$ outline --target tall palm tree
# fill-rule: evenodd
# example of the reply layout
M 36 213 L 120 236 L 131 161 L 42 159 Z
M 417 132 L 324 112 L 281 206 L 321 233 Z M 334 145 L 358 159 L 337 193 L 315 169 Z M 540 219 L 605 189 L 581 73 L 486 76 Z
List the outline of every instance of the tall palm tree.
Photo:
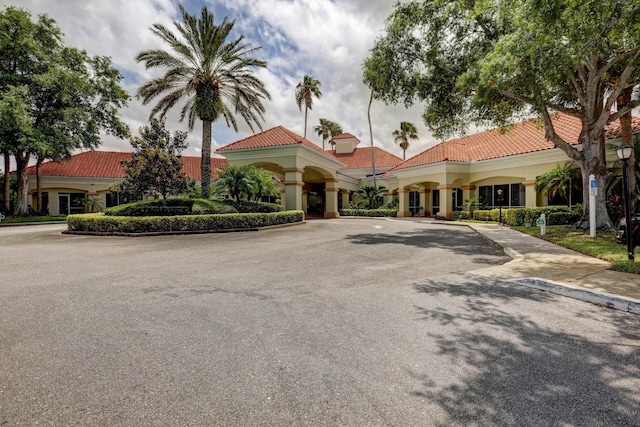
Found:
M 202 140 L 201 195 L 205 199 L 210 197 L 212 124 L 222 116 L 230 127 L 238 130 L 235 114 L 239 114 L 253 131 L 254 123 L 260 130 L 265 110 L 262 100 L 271 98 L 262 81 L 254 76 L 252 68 L 266 68 L 266 62 L 252 56 L 260 47 L 255 48 L 243 42 L 244 35 L 232 41 L 226 41 L 235 24 L 235 20 L 224 19 L 220 25 L 215 25 L 213 14 L 203 7 L 199 18 L 186 12 L 184 7 L 180 6 L 182 22 L 174 21 L 177 35 L 161 24 L 154 24 L 150 30 L 169 46 L 170 50 L 154 49 L 140 52 L 136 57 L 137 62 L 144 62 L 147 69 L 157 67 L 165 70 L 164 75 L 151 80 L 138 88 L 137 95 L 145 105 L 156 98 L 161 97 L 151 112 L 151 118 L 160 112 L 160 119 L 179 102 L 184 101 L 180 116 L 181 121 L 188 117 L 189 130 L 193 129 L 196 117 L 203 122 Z
M 395 141 L 403 150 L 403 161 L 406 157 L 406 151 L 409 146 L 409 138 L 414 140 L 418 139 L 417 129 L 413 123 L 402 121 L 400 125 L 400 129 L 393 132 L 393 134 Z
M 322 148 L 325 149 L 325 141 L 329 138 L 340 134 L 343 132 L 340 125 L 327 119 L 321 118 L 318 126 L 314 127 L 314 131 L 317 135 L 322 137 L 323 143 Z
M 312 109 L 314 95 L 318 100 L 322 95 L 320 90 L 321 82 L 318 80 L 308 75 L 304 75 L 303 80 L 297 85 L 295 94 L 296 102 L 301 112 L 303 103 L 305 107 L 305 117 L 304 136 L 306 139 L 307 131 L 307 111 Z
M 552 198 L 558 195 L 567 202 L 571 207 L 571 191 L 581 188 L 581 172 L 574 162 L 568 162 L 561 166 L 559 165 L 536 178 L 535 186 L 536 191 L 540 191 L 548 196 L 548 198 Z

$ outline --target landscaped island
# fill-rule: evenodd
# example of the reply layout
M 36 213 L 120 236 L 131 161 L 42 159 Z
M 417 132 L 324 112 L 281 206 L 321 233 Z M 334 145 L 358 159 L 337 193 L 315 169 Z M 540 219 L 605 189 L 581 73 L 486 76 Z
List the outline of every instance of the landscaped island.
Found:
M 137 235 L 203 233 L 256 230 L 264 227 L 304 222 L 304 215 L 303 211 L 284 211 L 281 205 L 256 202 L 228 202 L 199 199 L 169 199 L 135 202 L 107 209 L 104 213 L 69 215 L 67 219 L 68 229 L 66 233 L 110 235 Z

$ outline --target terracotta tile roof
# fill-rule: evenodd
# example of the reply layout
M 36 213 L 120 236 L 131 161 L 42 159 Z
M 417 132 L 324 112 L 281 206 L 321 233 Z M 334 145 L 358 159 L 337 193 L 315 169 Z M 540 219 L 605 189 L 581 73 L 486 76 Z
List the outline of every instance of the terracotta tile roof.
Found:
M 41 176 L 80 177 L 109 178 L 114 178 L 119 179 L 125 177 L 124 169 L 121 164 L 122 160 L 131 160 L 131 153 L 125 152 L 88 151 L 74 155 L 71 159 L 58 162 L 46 162 L 41 165 L 40 172 Z M 183 170 L 186 175 L 196 180 L 200 180 L 200 167 L 201 161 L 200 157 L 182 156 Z M 228 161 L 223 158 L 212 158 L 212 178 L 216 177 L 215 170 L 226 167 Z M 28 175 L 35 175 L 35 166 L 28 167 Z
M 301 136 L 281 126 L 280 125 L 237 141 L 217 149 L 216 152 L 221 152 L 237 150 L 263 148 L 294 145 L 301 144 L 326 155 L 332 156 L 331 152 L 322 150 L 322 148 Z
M 353 153 L 343 154 L 336 154 L 335 151 L 331 151 L 332 155 L 347 165 L 342 169 L 350 169 L 371 168 L 371 150 L 370 146 L 365 148 L 356 148 Z M 392 168 L 403 162 L 402 159 L 384 150 L 374 146 L 374 151 L 376 167 L 381 167 Z
M 353 135 L 349 133 L 343 133 L 332 137 L 331 139 L 352 139 L 354 138 L 359 141 L 358 138 Z
M 545 133 L 541 123 L 536 118 L 515 124 L 512 128 L 503 132 L 498 128 L 443 142 L 432 147 L 407 160 L 394 168 L 393 170 L 397 170 L 445 161 L 466 162 L 492 159 L 540 151 L 554 148 L 554 145 L 545 138 Z M 559 136 L 573 145 L 577 144 L 581 129 L 581 124 L 579 119 L 563 114 L 555 114 L 553 118 L 555 129 Z M 620 135 L 620 126 L 618 121 L 607 126 L 605 133 L 607 139 L 615 138 Z M 634 132 L 640 132 L 640 117 L 633 117 Z

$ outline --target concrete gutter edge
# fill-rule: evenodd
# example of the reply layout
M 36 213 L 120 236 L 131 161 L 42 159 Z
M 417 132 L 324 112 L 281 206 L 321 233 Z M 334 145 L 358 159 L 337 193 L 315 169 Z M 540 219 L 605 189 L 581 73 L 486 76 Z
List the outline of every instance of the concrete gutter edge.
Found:
M 574 286 L 564 283 L 555 282 L 545 279 L 532 277 L 526 278 L 509 280 L 510 282 L 548 292 L 592 303 L 593 304 L 615 309 L 636 314 L 640 314 L 640 300 L 607 293 L 605 292 Z

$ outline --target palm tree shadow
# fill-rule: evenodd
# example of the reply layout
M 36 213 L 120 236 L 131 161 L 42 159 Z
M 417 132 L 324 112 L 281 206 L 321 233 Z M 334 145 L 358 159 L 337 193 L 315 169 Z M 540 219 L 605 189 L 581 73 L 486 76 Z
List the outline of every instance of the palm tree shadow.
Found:
M 637 392 L 640 382 L 640 317 L 579 303 L 575 315 L 576 323 L 606 331 L 606 335 L 595 338 L 578 326 L 562 324 L 549 313 L 549 306 L 562 307 L 557 301 L 562 298 L 543 292 L 522 288 L 513 284 L 466 276 L 444 280 L 429 280 L 415 286 L 417 293 L 429 295 L 428 302 L 445 296 L 457 302 L 444 307 L 425 305 L 415 307 L 419 320 L 428 323 L 429 334 L 437 346 L 437 357 L 452 366 L 460 366 L 467 374 L 462 382 L 440 384 L 427 374 L 416 371 L 407 373 L 423 385 L 412 394 L 440 407 L 447 417 L 441 426 L 464 425 L 536 426 L 542 425 L 640 426 L 640 398 Z M 538 316 L 522 314 L 524 303 L 546 314 Z

